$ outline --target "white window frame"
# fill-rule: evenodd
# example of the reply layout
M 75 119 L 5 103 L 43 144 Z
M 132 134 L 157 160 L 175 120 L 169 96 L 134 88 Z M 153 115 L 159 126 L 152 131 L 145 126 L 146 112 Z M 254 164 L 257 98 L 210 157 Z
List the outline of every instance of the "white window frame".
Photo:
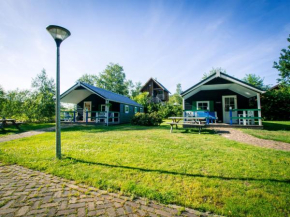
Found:
M 139 112 L 138 111 L 138 107 L 135 107 L 134 110 L 135 113 Z
M 101 110 L 100 108 L 101 111 L 106 111 L 106 105 L 105 104 L 101 104 Z M 103 110 L 102 109 L 103 107 L 105 109 Z
M 199 109 L 198 104 L 199 103 L 207 103 L 207 105 L 208 105 L 206 110 L 210 110 L 210 101 L 197 101 L 196 104 L 196 110 L 199 110 L 198 107 Z
M 144 112 L 143 111 L 143 108 L 140 108 L 140 113 Z
M 125 113 L 128 114 L 130 111 L 129 105 L 125 105 L 124 108 Z

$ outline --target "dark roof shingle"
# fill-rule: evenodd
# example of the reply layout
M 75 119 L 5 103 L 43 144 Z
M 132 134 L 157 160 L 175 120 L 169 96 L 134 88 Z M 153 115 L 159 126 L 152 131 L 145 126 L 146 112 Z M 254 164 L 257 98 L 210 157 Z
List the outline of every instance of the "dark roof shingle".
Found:
M 123 95 L 112 92 L 98 87 L 93 86 L 83 82 L 80 82 L 80 84 L 81 84 L 97 94 L 103 97 L 108 100 L 121 103 L 128 104 L 136 106 L 142 107 L 144 107 L 133 100 Z

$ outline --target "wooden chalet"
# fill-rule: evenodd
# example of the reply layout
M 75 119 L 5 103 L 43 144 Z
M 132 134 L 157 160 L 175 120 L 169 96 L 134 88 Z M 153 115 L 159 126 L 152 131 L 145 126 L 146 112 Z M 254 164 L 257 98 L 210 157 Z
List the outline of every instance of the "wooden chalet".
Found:
M 169 101 L 169 94 L 171 94 L 169 90 L 166 88 L 159 82 L 156 79 L 150 78 L 141 89 L 140 91 L 143 92 L 149 92 L 148 98 L 149 97 L 151 98 L 149 99 L 153 102 L 157 103 Z
M 195 114 L 201 111 L 208 111 L 208 113 L 214 113 L 218 123 L 242 125 L 255 125 L 262 126 L 260 95 L 266 92 L 245 82 L 221 72 L 217 72 L 181 93 L 183 101 L 184 116 L 195 116 Z
M 62 117 L 63 121 L 87 123 L 113 124 L 128 123 L 136 112 L 143 112 L 143 106 L 139 104 L 131 99 L 127 97 L 104 89 L 90 85 L 86 83 L 82 82 L 78 82 L 73 86 L 62 94 L 61 93 L 60 100 L 63 103 L 69 103 L 75 105 L 75 110 L 71 111 L 62 111 Z

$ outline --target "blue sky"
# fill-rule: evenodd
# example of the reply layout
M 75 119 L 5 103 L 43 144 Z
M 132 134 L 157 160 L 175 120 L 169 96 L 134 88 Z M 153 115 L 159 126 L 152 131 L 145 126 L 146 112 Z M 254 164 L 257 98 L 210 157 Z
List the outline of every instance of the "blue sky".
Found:
M 278 60 L 281 49 L 288 45 L 287 38 L 290 32 L 290 1 L 201 1 L 176 1 L 140 1 L 119 0 L 113 1 L 76 1 L 70 0 L 56 1 L 0 0 L 0 84 L 6 90 L 30 88 L 31 81 L 44 67 L 50 77 L 55 77 L 56 62 L 55 45 L 53 40 L 45 28 L 51 24 L 62 26 L 70 30 L 72 34 L 61 46 L 61 93 L 69 88 L 84 73 L 97 74 L 105 69 L 106 65 L 111 62 L 118 63 L 123 66 L 128 79 L 144 83 L 151 77 L 156 78 L 174 94 L 177 83 L 181 83 L 183 91 L 198 82 L 204 73 L 215 67 L 223 67 L 229 74 L 242 79 L 246 74 L 254 73 L 263 77 L 266 84 L 275 84 L 278 76 L 277 70 L 272 68 L 273 62 Z

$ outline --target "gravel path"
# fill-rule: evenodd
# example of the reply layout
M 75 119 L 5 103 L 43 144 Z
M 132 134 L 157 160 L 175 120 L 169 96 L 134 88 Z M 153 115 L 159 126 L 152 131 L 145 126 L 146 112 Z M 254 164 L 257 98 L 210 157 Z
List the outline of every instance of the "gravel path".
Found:
M 143 198 L 138 198 L 134 199 L 120 194 L 111 193 L 88 186 L 77 184 L 74 182 L 41 172 L 35 171 L 16 165 L 4 165 L 0 163 L 0 217 L 27 216 L 68 216 L 72 217 L 93 216 L 130 216 L 134 217 L 139 216 L 190 216 L 194 217 L 201 216 L 217 216 L 209 213 L 204 213 L 191 209 L 185 209 L 181 207 L 173 205 L 165 205 Z
M 290 144 L 288 143 L 280 142 L 278 141 L 268 140 L 257 138 L 248 134 L 244 133 L 241 131 L 236 129 L 230 128 L 214 128 L 215 131 L 222 136 L 229 139 L 234 140 L 239 142 L 248 144 L 260 147 L 266 148 L 270 148 L 278 150 L 289 151 L 290 151 Z
M 4 142 L 13 140 L 21 138 L 29 137 L 35 135 L 41 134 L 47 132 L 51 132 L 55 130 L 55 127 L 51 127 L 49 128 L 45 128 L 37 130 L 24 132 L 22 133 L 14 134 L 1 137 L 0 138 L 0 142 Z M 66 128 L 74 126 L 75 125 L 64 125 L 66 126 L 61 126 L 61 128 Z

